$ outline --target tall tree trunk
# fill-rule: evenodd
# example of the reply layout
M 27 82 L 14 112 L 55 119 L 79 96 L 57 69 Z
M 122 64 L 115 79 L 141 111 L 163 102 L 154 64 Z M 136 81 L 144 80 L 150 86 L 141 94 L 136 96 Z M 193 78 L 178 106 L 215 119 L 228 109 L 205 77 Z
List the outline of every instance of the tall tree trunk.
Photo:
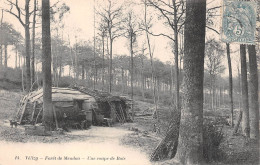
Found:
M 31 54 L 30 49 L 30 28 L 29 26 L 30 22 L 29 17 L 30 19 L 30 14 L 29 10 L 30 4 L 29 5 L 30 0 L 26 0 L 25 7 L 25 37 L 26 60 L 26 91 L 29 92 L 31 88 L 31 76 L 30 59 L 30 52 Z
M 77 37 L 75 35 L 75 55 L 74 53 L 75 59 L 75 77 L 77 81 L 79 77 L 79 71 L 78 68 L 79 70 L 78 63 L 78 46 L 76 45 L 78 45 L 77 41 Z
M 258 140 L 259 138 L 259 112 L 258 87 L 258 78 L 257 65 L 256 52 L 255 45 L 248 45 L 249 60 L 250 78 L 249 84 L 250 96 L 251 96 L 250 101 L 250 111 L 249 116 L 250 114 L 250 138 Z
M 124 71 L 122 67 L 121 69 L 121 92 L 123 95 L 124 91 Z
M 35 81 L 35 32 L 36 18 L 37 2 L 37 0 L 34 0 L 34 9 L 33 16 L 32 35 L 32 49 L 31 64 L 31 84 L 32 86 Z
M 112 52 L 113 40 L 111 34 L 111 32 L 109 33 L 110 37 L 110 57 L 109 61 L 110 59 L 109 66 L 109 93 L 113 92 L 112 91 L 113 79 L 112 70 L 113 70 L 112 66 L 113 68 L 112 63 Z
M 24 84 L 24 66 L 22 64 L 21 71 L 22 69 L 21 75 L 22 73 L 21 77 L 22 81 L 21 79 L 22 83 L 22 87 L 23 93 L 25 91 Z
M 177 158 L 181 164 L 202 164 L 203 162 L 203 107 L 203 89 L 204 67 L 205 34 L 206 14 L 206 0 L 186 0 L 186 22 L 185 26 L 184 47 L 184 61 L 183 65 L 184 71 L 184 106 L 181 113 L 180 130 L 178 147 L 177 154 Z
M 59 84 L 59 82 L 62 76 L 62 69 L 63 71 L 62 62 L 62 56 L 60 57 L 59 66 L 59 75 L 57 84 Z M 35 72 L 36 72 L 36 71 L 35 70 Z
M 239 97 L 239 115 L 237 121 L 237 122 L 234 127 L 233 135 L 235 135 L 237 132 L 242 119 L 243 112 L 241 108 L 241 100 L 242 102 L 241 93 L 242 93 L 241 90 L 242 92 L 241 87 L 241 82 L 240 84 L 241 80 L 241 76 L 240 76 L 241 74 L 240 73 L 239 66 L 237 66 L 238 78 L 238 85 L 239 93 L 238 91 Z
M 94 80 L 93 87 L 94 91 L 96 88 L 97 78 L 97 74 L 96 59 L 96 37 L 95 34 L 96 36 L 95 32 L 96 28 L 95 30 L 95 21 L 96 23 L 95 18 L 95 11 L 96 13 L 95 8 L 95 0 L 94 1 Z
M 2 45 L 1 43 L 0 45 L 0 69 L 2 69 L 3 59 L 3 53 L 2 55 L 3 52 L 2 48 L 3 50 Z M 0 26 L 0 30 L 2 30 L 3 18 L 4 14 L 3 16 L 3 8 L 2 10 L 1 14 L 2 12 L 1 17 Z
M 8 53 L 7 55 L 7 52 L 8 46 L 6 43 L 4 46 L 5 51 L 4 49 L 4 65 L 5 69 L 7 69 Z M 7 71 L 8 70 L 6 70 L 6 71 Z
M 43 77 L 43 122 L 46 131 L 50 131 L 53 123 L 52 99 L 52 87 L 51 66 L 51 44 L 50 23 L 50 7 L 49 0 L 42 0 L 42 52 L 42 57 Z
M 172 101 L 174 101 L 174 91 L 173 93 L 174 85 L 174 79 L 173 66 L 171 66 L 171 93 Z
M 82 80 L 86 79 L 85 78 L 85 65 L 83 61 L 82 66 Z
M 2 44 L 0 44 L 0 69 L 2 69 L 3 59 L 3 51 Z
M 130 48 L 131 64 L 131 98 L 132 102 L 131 106 L 132 114 L 132 118 L 134 121 L 134 110 L 133 105 L 134 107 L 133 102 L 133 97 L 134 93 L 133 84 L 133 79 L 134 73 L 133 75 L 134 69 L 133 54 L 133 33 L 131 30 L 130 34 L 131 32 L 130 37 Z
M 107 35 L 107 45 L 106 43 L 107 51 L 107 55 L 109 56 L 108 59 L 108 69 L 107 67 L 108 70 L 107 71 L 108 75 L 106 81 L 106 86 L 108 87 L 107 90 L 108 92 L 109 90 L 110 86 L 109 88 L 110 84 L 109 86 L 110 78 L 110 59 L 109 61 L 110 58 L 109 53 L 110 55 L 109 44 L 110 46 L 109 41 L 109 35 Z
M 104 81 L 105 67 L 104 69 L 105 57 L 104 58 L 105 55 L 105 45 L 104 41 L 105 43 L 104 39 L 104 35 L 102 33 L 102 92 L 104 89 Z
M 153 55 L 153 51 L 152 53 L 151 47 L 150 40 L 148 32 L 147 17 L 147 5 L 146 0 L 145 1 L 145 19 L 144 17 L 145 21 L 146 35 L 146 36 L 148 48 L 149 51 L 150 61 L 152 73 L 151 81 L 152 85 L 153 95 L 153 99 L 155 106 L 155 110 L 157 121 L 158 123 L 159 121 L 159 116 L 157 110 L 157 106 L 156 91 L 155 79 L 154 70 Z
M 20 70 L 21 67 L 21 55 L 19 55 L 19 61 L 18 64 Z
M 17 47 L 16 45 L 15 51 L 16 55 L 15 53 L 15 69 L 17 69 L 18 63 L 18 52 Z
M 242 121 L 242 128 L 243 134 L 247 137 L 251 136 L 250 135 L 249 115 L 249 108 L 248 91 L 247 73 L 246 55 L 246 46 L 241 44 L 240 47 L 241 66 L 241 73 L 242 91 L 242 108 L 243 112 Z
M 229 72 L 229 97 L 230 109 L 231 117 L 230 115 L 231 123 L 232 128 L 233 126 L 233 89 L 232 74 L 232 68 L 231 64 L 230 51 L 230 44 L 228 43 L 226 43 L 227 53 L 228 66 Z
M 141 77 L 142 85 L 141 83 L 142 87 L 142 98 L 144 99 L 145 98 L 144 93 L 145 89 L 145 85 L 144 72 L 144 61 L 143 57 L 144 53 L 144 48 L 143 51 L 141 59 L 141 66 L 142 64 L 141 69 Z
M 176 6 L 176 0 L 172 0 L 173 4 L 174 12 L 174 41 L 175 39 L 174 44 L 174 51 L 175 67 L 175 91 L 176 89 L 175 93 L 176 105 L 176 110 L 180 111 L 180 106 L 179 89 L 179 67 L 178 63 L 179 63 L 178 57 L 179 59 L 178 50 L 178 23 L 177 16 L 178 12 Z
M 69 71 L 69 77 L 71 74 L 73 78 L 76 78 L 74 77 L 73 76 L 73 72 L 71 73 L 71 69 L 72 71 L 74 67 L 75 68 L 73 55 L 72 50 L 72 48 L 70 44 L 70 37 L 68 34 L 68 40 L 70 48 L 70 49 L 71 63 Z M 72 70 L 71 68 L 72 66 Z

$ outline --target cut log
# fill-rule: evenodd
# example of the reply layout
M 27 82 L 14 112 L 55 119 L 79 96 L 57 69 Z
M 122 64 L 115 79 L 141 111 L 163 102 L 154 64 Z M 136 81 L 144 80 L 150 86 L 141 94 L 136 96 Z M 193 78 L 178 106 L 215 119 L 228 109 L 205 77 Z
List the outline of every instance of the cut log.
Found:
M 37 115 L 35 122 L 36 125 L 37 123 L 37 121 L 39 117 L 41 112 L 43 111 L 43 106 Z
M 170 125 L 168 129 L 165 137 L 161 141 L 155 149 L 153 153 L 150 155 L 150 159 L 151 161 L 155 161 L 164 159 L 168 158 L 170 159 L 174 157 L 177 151 L 178 140 L 179 132 L 180 116 L 180 112 L 175 111 L 175 115 L 171 117 L 173 117 Z
M 56 126 L 56 130 L 58 130 L 59 126 L 58 128 L 58 122 L 56 112 L 55 106 L 53 106 L 53 110 L 55 121 Z
M 28 99 L 26 99 L 24 105 L 22 109 L 22 113 L 20 117 L 19 124 L 21 124 L 23 118 L 24 112 L 25 112 L 28 101 Z
M 36 108 L 37 102 L 34 102 L 32 115 L 31 117 L 31 121 L 30 119 L 31 123 L 33 120 Z

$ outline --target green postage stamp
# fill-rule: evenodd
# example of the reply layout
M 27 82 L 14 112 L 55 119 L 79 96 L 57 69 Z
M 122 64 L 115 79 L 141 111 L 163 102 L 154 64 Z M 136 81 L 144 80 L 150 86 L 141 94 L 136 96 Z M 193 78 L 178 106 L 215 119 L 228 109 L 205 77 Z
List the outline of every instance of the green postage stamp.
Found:
M 254 44 L 256 39 L 255 35 L 256 29 L 257 3 L 254 1 L 232 0 L 223 0 L 222 21 L 221 37 L 222 41 L 229 43 L 236 42 L 234 43 L 247 44 Z

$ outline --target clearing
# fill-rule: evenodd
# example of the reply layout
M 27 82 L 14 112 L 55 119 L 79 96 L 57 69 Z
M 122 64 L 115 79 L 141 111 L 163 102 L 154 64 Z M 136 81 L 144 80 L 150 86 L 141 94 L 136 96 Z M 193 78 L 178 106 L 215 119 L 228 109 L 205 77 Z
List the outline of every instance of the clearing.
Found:
M 56 164 L 69 165 L 73 164 L 77 165 L 94 164 L 138 164 L 142 165 L 157 164 L 163 165 L 172 164 L 171 160 L 156 162 L 149 162 L 149 156 L 165 134 L 171 114 L 171 110 L 166 107 L 160 106 L 159 111 L 159 116 L 161 120 L 160 125 L 155 125 L 152 114 L 154 105 L 146 102 L 136 101 L 136 112 L 135 123 L 116 124 L 111 127 L 97 127 L 93 126 L 88 130 L 74 130 L 63 135 L 57 134 L 50 136 L 38 136 L 26 135 L 22 126 L 15 128 L 11 128 L 8 121 L 16 112 L 18 107 L 18 103 L 23 93 L 0 90 L 0 141 L 1 145 L 0 156 L 0 165 L 15 165 L 24 164 L 29 165 L 40 164 L 46 164 L 47 160 L 49 165 Z M 226 124 L 223 128 L 224 136 L 224 140 L 221 144 L 221 149 L 225 155 L 217 162 L 213 162 L 209 163 L 221 165 L 226 164 L 239 164 L 243 165 L 252 164 L 259 164 L 257 157 L 259 156 L 257 147 L 254 142 L 247 142 L 244 137 L 239 134 L 236 136 L 232 136 L 232 128 Z M 211 116 L 218 116 L 220 112 L 226 114 L 225 109 L 207 112 Z M 161 128 L 161 134 L 154 133 L 158 126 Z
M 70 132 L 65 135 L 58 135 L 50 137 L 38 137 L 39 141 L 44 139 L 49 138 L 49 142 L 53 138 L 59 142 L 49 143 L 42 143 L 38 142 L 22 143 L 18 142 L 14 143 L 6 143 L 2 142 L 0 154 L 0 160 L 1 164 L 5 165 L 28 164 L 26 165 L 35 164 L 46 164 L 47 160 L 49 165 L 56 164 L 69 165 L 73 163 L 78 165 L 93 164 L 93 165 L 98 164 L 124 164 L 147 165 L 151 164 L 148 159 L 147 155 L 139 150 L 139 149 L 124 145 L 122 145 L 121 140 L 123 137 L 133 132 L 124 128 L 116 127 L 92 127 L 88 130 L 77 130 Z M 74 140 L 70 142 L 66 142 L 66 139 L 73 139 L 74 136 L 80 137 L 80 141 L 74 139 Z M 15 156 L 19 156 L 19 160 L 15 160 Z M 58 160 L 60 156 L 62 160 Z

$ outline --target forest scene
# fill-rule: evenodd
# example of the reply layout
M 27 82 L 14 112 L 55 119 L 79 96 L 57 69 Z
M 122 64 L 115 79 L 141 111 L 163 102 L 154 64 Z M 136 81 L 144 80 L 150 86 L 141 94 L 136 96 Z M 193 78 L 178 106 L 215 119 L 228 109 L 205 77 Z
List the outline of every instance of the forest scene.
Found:
M 259 165 L 259 116 L 260 8 L 260 1 L 204 0 L 21 0 L 0 0 L 0 143 L 3 143 L 4 150 L 0 151 L 0 165 L 25 164 L 136 164 L 144 165 L 148 164 L 169 165 L 204 164 Z M 30 148 L 29 154 L 25 155 L 26 148 Z M 246 38 L 235 40 L 238 35 Z

